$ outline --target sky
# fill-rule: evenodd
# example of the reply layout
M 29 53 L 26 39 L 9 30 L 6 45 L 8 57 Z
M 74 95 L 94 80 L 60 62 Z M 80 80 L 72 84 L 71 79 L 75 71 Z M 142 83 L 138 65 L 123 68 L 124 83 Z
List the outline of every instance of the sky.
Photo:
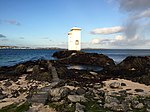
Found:
M 80 27 L 82 30 L 82 48 L 96 48 L 119 49 L 150 49 L 150 0 L 0 0 L 0 46 L 4 45 L 11 46 L 30 47 L 34 48 L 39 47 L 52 47 L 67 48 L 67 35 L 69 31 L 72 27 Z

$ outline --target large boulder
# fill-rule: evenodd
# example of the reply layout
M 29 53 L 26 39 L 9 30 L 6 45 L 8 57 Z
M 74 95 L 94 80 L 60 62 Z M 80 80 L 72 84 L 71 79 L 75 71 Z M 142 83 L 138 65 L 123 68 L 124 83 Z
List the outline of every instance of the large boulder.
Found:
M 142 56 L 144 57 L 140 56 L 130 56 L 126 58 L 119 64 L 118 63 L 119 68 L 123 69 L 132 70 L 141 70 L 147 68 L 149 68 L 150 70 L 150 56 Z
M 15 70 L 16 75 L 17 74 L 21 74 L 26 72 L 27 68 L 25 65 L 21 64 L 17 66 Z
M 74 64 L 89 65 L 94 65 L 102 67 L 105 67 L 111 65 L 115 65 L 114 61 L 112 59 L 105 55 L 96 53 L 88 53 L 77 51 L 61 51 L 54 53 L 54 55 L 52 56 L 58 57 L 58 58 L 62 56 L 63 58 L 60 59 L 59 62 L 65 64 Z
M 82 53 L 79 51 L 72 50 L 72 51 L 65 50 L 61 51 L 58 51 L 53 54 L 52 57 L 58 58 L 59 59 L 66 58 L 76 53 Z

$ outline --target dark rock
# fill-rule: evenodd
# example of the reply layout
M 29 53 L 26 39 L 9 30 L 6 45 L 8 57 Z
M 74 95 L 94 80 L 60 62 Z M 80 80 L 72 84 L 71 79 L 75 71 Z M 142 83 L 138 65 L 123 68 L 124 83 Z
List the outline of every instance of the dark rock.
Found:
M 74 89 L 70 91 L 70 95 L 76 95 L 76 89 Z
M 98 90 L 98 95 L 99 95 L 103 97 L 105 96 L 105 91 L 103 90 Z
M 16 97 L 15 98 L 19 96 L 19 92 L 16 90 L 12 90 L 11 95 L 12 93 L 12 97 Z
M 12 85 L 13 84 L 9 81 L 5 81 L 5 82 L 4 86 L 8 87 Z
M 21 64 L 17 66 L 15 70 L 16 75 L 17 74 L 21 74 L 26 72 L 27 68 L 25 65 Z
M 40 69 L 39 65 L 35 65 L 33 68 L 33 73 L 31 74 L 36 75 L 40 74 Z
M 8 96 L 4 94 L 0 94 L 0 100 L 1 100 L 7 97 Z
M 33 66 L 33 70 L 32 74 L 27 75 L 26 79 L 31 80 L 31 79 L 40 81 L 44 81 L 51 82 L 52 80 L 52 75 L 50 71 L 49 70 L 45 71 L 46 70 L 43 71 L 41 70 L 39 65 L 35 65 Z M 43 64 L 43 66 L 44 66 L 44 65 Z M 44 69 L 45 69 L 45 68 L 44 67 Z
M 126 89 L 126 91 L 129 91 L 133 89 L 131 89 Z
M 52 75 L 47 72 L 44 72 L 40 74 L 39 75 L 37 80 L 41 81 L 45 81 L 50 82 L 52 79 Z
M 127 96 L 127 94 L 126 90 L 122 90 L 120 92 L 119 90 L 119 94 L 122 96 L 120 97 L 123 97 Z
M 60 63 L 67 64 L 79 64 L 83 65 L 81 64 L 86 65 L 96 65 L 102 67 L 110 66 L 113 65 L 113 66 L 115 65 L 114 61 L 107 56 L 102 54 L 92 53 L 86 53 L 78 51 L 76 52 L 72 52 L 71 50 L 71 54 L 70 51 L 61 51 L 56 53 L 60 55 L 56 57 L 58 57 L 61 56 L 65 54 L 67 54 L 67 57 L 66 56 L 62 56 L 66 58 L 64 58 L 59 60 Z M 70 55 L 68 56 L 69 53 Z M 56 54 L 55 52 L 54 54 Z
M 21 89 L 20 87 L 18 91 L 21 93 L 28 91 L 27 90 L 27 88 L 25 88 L 21 87 Z
M 150 100 L 146 99 L 144 101 L 144 105 L 148 107 L 149 109 L 150 107 Z
M 125 59 L 119 64 L 117 65 L 121 68 L 131 70 L 134 68 L 135 70 L 139 70 L 144 69 L 148 67 L 150 67 L 150 56 L 140 57 L 142 56 L 135 57 L 137 56 L 130 56 Z
M 1 87 L 0 90 L 0 100 L 1 100 L 7 97 L 8 96 L 2 93 L 3 89 Z
M 78 88 L 76 91 L 77 94 L 80 95 L 85 94 L 86 90 L 85 92 L 85 89 L 81 88 Z
M 126 84 L 125 83 L 121 83 L 121 86 L 126 86 Z
M 56 52 L 51 56 L 59 59 L 64 58 L 66 58 L 72 55 L 73 54 L 80 52 L 81 51 L 73 51 L 75 50 L 71 51 L 66 50 L 62 51 L 58 51 Z
M 94 87 L 95 89 L 99 89 L 103 86 L 99 83 L 95 83 Z
M 135 89 L 136 92 L 144 92 L 144 90 L 142 89 Z

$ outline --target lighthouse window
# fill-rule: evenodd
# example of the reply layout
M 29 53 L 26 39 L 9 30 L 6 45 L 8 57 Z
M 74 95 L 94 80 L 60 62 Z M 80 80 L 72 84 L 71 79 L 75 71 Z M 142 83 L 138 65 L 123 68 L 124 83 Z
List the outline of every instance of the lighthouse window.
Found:
M 75 43 L 77 45 L 79 45 L 79 40 L 76 40 Z

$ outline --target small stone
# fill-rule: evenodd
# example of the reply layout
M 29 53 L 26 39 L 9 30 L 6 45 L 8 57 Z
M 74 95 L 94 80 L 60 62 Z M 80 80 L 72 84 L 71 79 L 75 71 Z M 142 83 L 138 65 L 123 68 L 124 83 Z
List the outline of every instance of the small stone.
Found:
M 112 103 L 106 103 L 104 104 L 104 108 L 109 108 L 115 111 L 122 111 L 123 109 L 122 105 L 115 102 L 110 102 Z
M 28 67 L 27 72 L 33 72 L 33 68 L 29 68 Z
M 80 104 L 81 103 L 76 103 L 76 108 L 75 112 L 84 112 L 85 106 Z
M 76 91 L 77 94 L 80 95 L 85 94 L 86 90 L 85 92 L 85 89 L 81 88 L 78 88 Z
M 107 96 L 105 98 L 105 102 L 108 103 L 114 102 L 119 103 L 121 102 L 115 97 Z
M 102 85 L 98 83 L 97 85 L 97 82 L 94 86 L 95 89 L 98 89 L 102 87 Z
M 140 104 L 137 104 L 134 108 L 138 109 L 142 109 L 144 107 L 143 103 L 138 103 Z
M 150 112 L 150 108 L 148 108 L 147 107 L 146 112 Z
M 135 89 L 136 92 L 144 92 L 144 90 L 142 89 Z
M 91 70 L 90 74 L 94 75 L 98 75 L 97 74 L 96 72 L 92 72 Z
M 12 93 L 12 97 L 16 97 L 15 98 L 19 96 L 19 92 L 16 90 L 12 90 L 11 95 Z
M 4 86 L 8 87 L 12 85 L 13 84 L 9 81 L 6 81 L 4 85 Z
M 86 98 L 82 95 L 68 95 L 68 99 L 72 102 L 86 102 Z
M 125 83 L 121 83 L 121 86 L 126 86 L 126 84 Z
M 110 84 L 110 87 L 113 88 L 119 88 L 120 87 L 120 83 L 118 82 L 114 82 Z
M 129 91 L 133 89 L 131 89 L 126 89 L 126 91 Z
M 105 91 L 103 90 L 98 90 L 98 95 L 99 95 L 103 97 L 105 96 Z
M 102 100 L 100 100 L 96 101 L 100 104 L 102 103 Z
M 123 96 L 127 96 L 127 94 L 126 90 L 122 90 L 118 92 L 121 94 L 119 95 Z

